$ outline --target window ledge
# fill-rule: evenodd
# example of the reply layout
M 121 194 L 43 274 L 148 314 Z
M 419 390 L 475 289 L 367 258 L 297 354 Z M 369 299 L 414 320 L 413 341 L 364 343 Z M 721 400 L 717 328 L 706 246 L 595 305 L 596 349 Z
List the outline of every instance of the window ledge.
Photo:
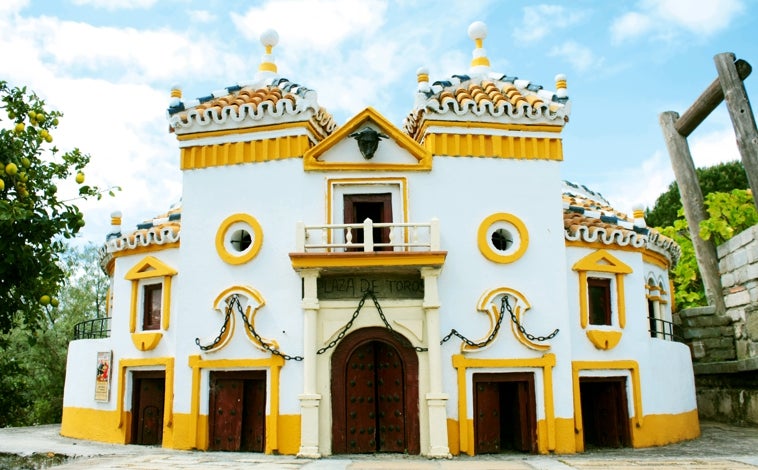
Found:
M 589 329 L 586 330 L 586 334 L 589 339 L 597 349 L 605 350 L 609 350 L 615 347 L 619 342 L 622 335 L 622 331 L 616 331 Z
M 140 332 L 138 333 L 132 333 L 131 338 L 136 348 L 142 351 L 146 351 L 154 349 L 158 344 L 162 338 L 163 333 L 157 332 Z

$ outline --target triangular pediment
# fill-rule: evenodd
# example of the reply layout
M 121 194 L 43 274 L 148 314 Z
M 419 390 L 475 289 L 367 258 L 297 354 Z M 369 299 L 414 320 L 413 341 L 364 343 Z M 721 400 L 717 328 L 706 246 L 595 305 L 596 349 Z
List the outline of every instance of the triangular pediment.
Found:
M 621 261 L 606 250 L 600 249 L 588 255 L 575 263 L 573 267 L 574 271 L 591 271 L 606 272 L 620 274 L 628 274 L 632 272 L 631 267 Z
M 306 151 L 303 158 L 305 170 L 326 171 L 342 170 L 351 171 L 430 171 L 432 161 L 430 152 L 393 125 L 373 108 L 369 107 L 360 112 L 319 144 Z
M 173 276 L 178 272 L 155 257 L 151 256 L 147 256 L 131 268 L 126 274 L 124 279 L 131 280 L 153 278 L 165 276 Z

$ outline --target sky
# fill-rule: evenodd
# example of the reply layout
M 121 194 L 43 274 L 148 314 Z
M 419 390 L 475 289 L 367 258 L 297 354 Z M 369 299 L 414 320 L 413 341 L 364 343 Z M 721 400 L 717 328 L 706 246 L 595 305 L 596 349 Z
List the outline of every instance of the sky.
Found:
M 674 179 L 659 122 L 660 112 L 684 112 L 717 76 L 713 56 L 728 51 L 758 67 L 758 0 L 554 0 L 542 2 L 534 0 L 394 0 L 1 0 L 0 5 L 0 78 L 13 86 L 27 86 L 64 115 L 53 139 L 62 151 L 78 147 L 92 158 L 86 170 L 87 182 L 102 187 L 120 186 L 117 196 L 79 203 L 87 223 L 77 241 L 101 244 L 110 226 L 110 212 L 121 210 L 125 229 L 164 212 L 182 197 L 177 138 L 168 132 L 167 111 L 172 85 L 181 87 L 184 99 L 198 98 L 230 85 L 252 82 L 264 51 L 258 37 L 269 27 L 279 32 L 279 43 L 274 49 L 279 75 L 317 91 L 319 102 L 342 124 L 369 105 L 400 127 L 413 106 L 418 67 L 428 67 L 431 82 L 467 72 L 475 45 L 466 32 L 472 21 L 484 21 L 489 31 L 484 43 L 493 71 L 525 79 L 554 91 L 556 74 L 566 74 L 571 108 L 570 120 L 563 132 L 564 155 L 561 177 L 602 193 L 616 209 L 629 213 L 638 204 L 649 208 Z M 740 159 L 727 109 L 724 103 L 688 139 L 696 167 Z M 748 96 L 758 100 L 758 72 L 744 81 Z M 62 193 L 74 194 L 76 184 L 69 180 L 58 184 Z M 0 127 L 9 125 L 4 112 L 0 111 Z

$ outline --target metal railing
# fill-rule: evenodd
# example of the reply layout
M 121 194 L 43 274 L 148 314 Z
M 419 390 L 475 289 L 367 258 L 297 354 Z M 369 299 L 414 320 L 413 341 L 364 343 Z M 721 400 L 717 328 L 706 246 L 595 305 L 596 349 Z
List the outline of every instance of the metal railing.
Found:
M 681 326 L 665 320 L 653 317 L 648 317 L 649 323 L 649 333 L 652 338 L 656 338 L 685 343 Z
M 106 317 L 102 318 L 98 318 L 84 321 L 79 323 L 74 326 L 74 340 L 85 339 L 97 339 L 110 337 L 111 328 L 110 325 L 111 317 Z
M 374 223 L 371 219 L 367 219 L 362 223 L 340 224 L 306 225 L 301 222 L 297 223 L 296 251 L 301 253 L 310 252 L 336 252 L 357 251 L 370 252 L 387 250 L 392 251 L 439 251 L 440 246 L 439 222 L 436 218 L 427 223 Z M 386 230 L 388 241 L 374 241 L 374 229 Z M 362 236 L 362 241 L 357 241 Z

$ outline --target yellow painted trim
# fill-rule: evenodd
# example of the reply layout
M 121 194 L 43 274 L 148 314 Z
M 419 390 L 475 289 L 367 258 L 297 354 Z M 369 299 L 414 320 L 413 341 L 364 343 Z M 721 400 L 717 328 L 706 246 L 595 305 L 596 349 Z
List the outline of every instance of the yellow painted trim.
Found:
M 257 220 L 249 214 L 237 213 L 229 216 L 221 223 L 216 233 L 215 242 L 217 252 L 219 256 L 224 262 L 234 265 L 238 265 L 246 263 L 256 257 L 260 250 L 263 242 L 263 231 L 261 226 Z M 251 246 L 240 254 L 235 254 L 227 250 L 225 245 L 225 241 L 229 228 L 236 223 L 246 223 L 252 230 L 252 241 Z
M 368 107 L 356 115 L 320 143 L 306 151 L 303 156 L 304 170 L 309 171 L 430 171 L 432 167 L 432 158 L 431 153 L 395 126 L 373 108 Z M 368 122 L 372 122 L 399 146 L 416 159 L 417 163 L 398 163 L 390 164 L 367 161 L 358 163 L 352 162 L 324 162 L 319 159 L 324 153 L 366 124 Z
M 111 253 L 113 259 L 125 256 L 130 256 L 140 254 L 153 253 L 180 247 L 180 241 L 175 242 L 158 245 L 159 244 L 153 244 L 146 246 L 141 246 L 134 248 L 127 248 Z M 113 269 L 109 265 L 109 272 L 112 274 Z
M 269 390 L 269 414 L 266 419 L 267 427 L 265 449 L 265 453 L 270 454 L 279 450 L 278 433 L 278 426 L 280 402 L 280 373 L 285 361 L 281 356 L 273 355 L 267 358 L 259 359 L 216 359 L 212 360 L 202 359 L 200 355 L 190 355 L 187 362 L 192 371 L 191 410 L 192 422 L 196 423 L 191 441 L 195 443 L 196 449 L 207 450 L 207 435 L 203 442 L 199 442 L 200 432 L 198 428 L 200 413 L 201 369 L 244 369 L 269 368 L 270 385 Z
M 642 253 L 642 258 L 644 262 L 655 265 L 665 270 L 669 269 L 671 264 L 669 260 L 663 255 L 653 251 L 647 250 Z
M 597 349 L 605 350 L 609 350 L 615 347 L 619 342 L 622 336 L 622 331 L 613 331 L 589 329 L 585 333 L 589 339 Z
M 220 311 L 225 315 L 225 311 L 226 307 L 222 305 L 229 296 L 233 294 L 240 294 L 253 300 L 256 305 L 254 309 L 248 302 L 246 311 L 244 313 L 250 324 L 255 327 L 255 318 L 259 309 L 266 305 L 266 301 L 260 292 L 252 287 L 246 286 L 235 285 L 224 290 L 217 296 L 213 303 L 214 309 Z M 280 348 L 278 342 L 274 340 L 261 337 L 260 341 L 249 331 L 245 328 L 246 335 L 251 342 L 262 351 L 268 351 L 267 346 L 276 349 Z M 216 351 L 224 347 L 231 335 L 221 340 L 218 346 L 211 351 Z M 236 312 L 230 316 L 230 324 L 227 330 L 234 330 L 235 324 L 235 316 Z
M 600 242 L 591 242 L 591 243 L 579 240 L 575 241 L 571 241 L 565 240 L 565 246 L 568 247 L 584 248 L 598 250 L 610 249 L 614 251 L 620 251 L 637 253 L 641 253 L 644 261 L 657 265 L 662 268 L 668 270 L 671 264 L 669 260 L 663 255 L 654 251 L 644 248 L 636 248 L 630 245 L 623 246 L 616 244 L 610 245 Z
M 119 421 L 119 416 L 116 410 L 108 410 L 63 406 L 60 433 L 61 435 L 70 438 L 91 440 L 116 444 L 126 444 L 126 430 L 117 426 Z
M 125 279 L 131 281 L 130 318 L 130 333 L 134 334 L 137 330 L 139 311 L 139 284 L 140 280 L 158 278 L 163 277 L 161 293 L 162 297 L 161 328 L 165 331 L 169 329 L 170 323 L 170 317 L 172 285 L 171 277 L 179 272 L 157 258 L 152 256 L 146 256 L 132 267 L 125 275 Z M 153 346 L 148 349 L 140 349 L 141 344 L 143 348 L 150 344 L 157 338 L 144 336 L 139 338 L 132 337 L 132 340 L 137 348 L 143 351 L 153 349 L 157 346 L 157 342 Z M 160 341 L 161 336 L 156 340 Z
M 301 157 L 311 145 L 309 137 L 305 135 L 295 135 L 240 142 L 233 142 L 185 147 L 180 149 L 180 170 L 186 170 L 250 163 L 255 163 Z
M 344 223 L 342 220 L 334 220 L 334 197 L 335 187 L 339 186 L 362 185 L 374 185 L 397 186 L 399 187 L 402 199 L 402 223 L 408 223 L 409 219 L 409 207 L 408 186 L 406 177 L 380 177 L 376 178 L 327 178 L 326 183 L 326 198 L 325 202 L 327 223 L 338 224 Z M 327 242 L 331 244 L 332 238 L 332 232 L 327 230 Z M 405 234 L 405 242 L 408 243 L 408 233 L 406 229 Z
M 435 156 L 466 157 L 478 157 L 516 159 L 562 161 L 563 155 L 562 140 L 558 138 L 552 138 L 529 136 L 506 135 L 464 134 L 428 134 L 424 136 L 423 146 L 431 154 Z
M 166 433 L 168 429 L 173 427 L 174 376 L 174 357 L 159 357 L 157 358 L 131 359 L 123 359 L 119 360 L 119 373 L 117 399 L 117 413 L 119 417 L 118 428 L 121 429 L 124 425 L 126 416 L 124 411 L 125 407 L 124 401 L 126 382 L 126 373 L 129 368 L 157 366 L 163 366 L 165 371 L 164 424 L 163 432 Z
M 474 130 L 479 129 L 489 129 L 507 131 L 546 132 L 561 133 L 563 129 L 563 125 L 529 124 L 511 124 L 492 122 L 468 122 L 441 120 L 425 120 L 423 124 L 416 133 L 416 136 L 422 136 L 427 133 L 429 127 L 458 128 L 465 128 Z
M 589 313 L 588 290 L 587 284 L 588 272 L 598 272 L 611 273 L 615 274 L 616 294 L 617 302 L 616 309 L 620 328 L 625 328 L 626 319 L 625 308 L 625 299 L 624 276 L 633 272 L 632 268 L 624 263 L 604 249 L 600 249 L 586 256 L 578 261 L 573 265 L 572 269 L 578 272 L 579 278 L 579 293 L 580 323 L 582 328 L 587 328 L 589 320 Z
M 493 262 L 503 264 L 511 263 L 521 258 L 527 249 L 529 241 L 529 235 L 526 226 L 521 219 L 512 214 L 500 212 L 492 214 L 484 219 L 479 226 L 477 234 L 477 242 L 480 252 L 488 259 Z M 505 222 L 510 224 L 516 228 L 520 243 L 518 247 L 513 253 L 506 255 L 501 254 L 492 249 L 489 244 L 488 236 L 488 232 L 492 225 L 499 222 Z
M 539 358 L 531 359 L 483 359 L 471 358 L 460 354 L 452 355 L 452 366 L 457 369 L 458 387 L 458 411 L 460 451 L 473 456 L 475 452 L 473 445 L 473 422 L 467 417 L 467 395 L 466 372 L 469 368 L 541 368 L 543 373 L 543 390 L 545 410 L 546 432 L 547 436 L 538 436 L 538 443 L 547 438 L 547 451 L 554 451 L 556 447 L 554 397 L 552 375 L 552 369 L 556 363 L 556 356 L 550 352 Z
M 140 332 L 138 333 L 131 333 L 131 338 L 133 343 L 138 350 L 142 351 L 146 351 L 155 349 L 162 338 L 163 334 L 159 332 Z
M 639 372 L 639 366 L 637 362 L 632 360 L 620 360 L 618 361 L 572 361 L 572 368 L 573 396 L 576 441 L 576 449 L 580 452 L 584 450 L 583 424 L 581 410 L 581 399 L 579 381 L 580 378 L 579 373 L 583 370 L 630 370 L 634 412 L 633 421 L 636 427 L 640 428 L 643 424 L 643 412 L 641 392 L 641 384 Z
M 319 268 L 361 268 L 384 267 L 440 267 L 444 264 L 447 252 L 441 251 L 437 252 L 350 252 L 328 253 L 289 253 L 292 265 L 295 270 Z
M 212 131 L 181 134 L 176 135 L 177 141 L 186 141 L 211 137 L 218 137 L 232 135 L 236 136 L 241 134 L 252 133 L 261 133 L 291 129 L 301 128 L 305 128 L 318 138 L 320 132 L 315 128 L 311 122 L 302 121 L 298 122 L 281 123 L 261 126 L 257 126 L 239 129 L 213 130 Z
M 512 307 L 514 315 L 518 321 L 521 321 L 522 312 L 524 313 L 531 308 L 530 303 L 522 293 L 514 289 L 506 287 L 500 287 L 484 292 L 477 303 L 477 310 L 486 313 L 490 321 L 490 330 L 480 339 L 473 342 L 480 343 L 487 339 L 493 333 L 500 313 L 497 305 L 492 302 L 501 295 L 509 295 L 516 298 L 515 307 Z M 549 350 L 550 344 L 540 344 L 529 340 L 518 328 L 514 322 L 510 322 L 512 333 L 519 342 L 530 349 L 542 352 Z M 463 342 L 461 345 L 461 352 L 469 352 L 481 349 Z

